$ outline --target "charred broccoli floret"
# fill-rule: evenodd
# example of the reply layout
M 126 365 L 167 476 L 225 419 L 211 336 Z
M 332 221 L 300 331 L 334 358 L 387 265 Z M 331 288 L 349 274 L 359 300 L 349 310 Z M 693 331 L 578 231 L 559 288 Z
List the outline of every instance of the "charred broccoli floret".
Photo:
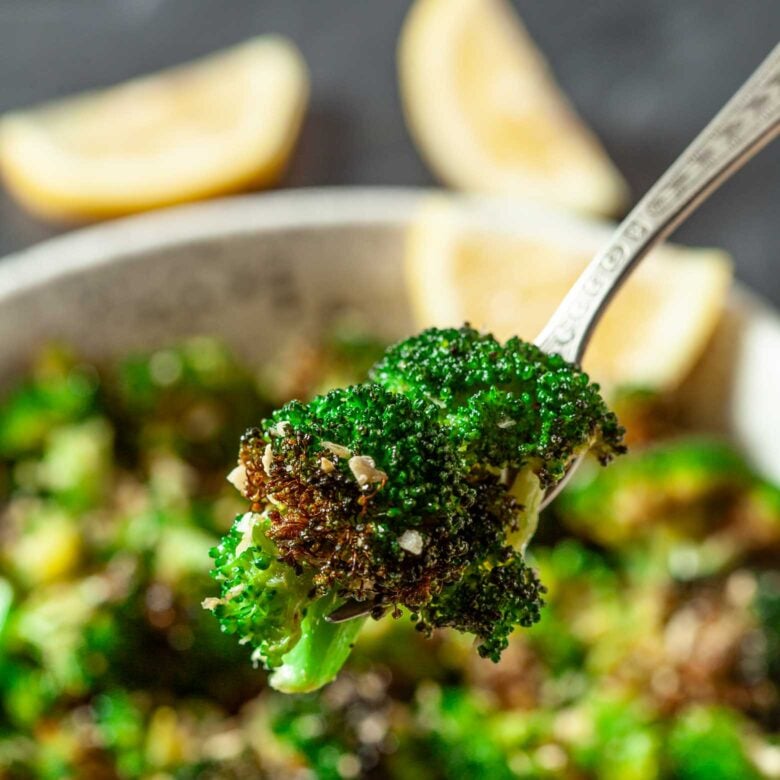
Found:
M 469 519 L 468 508 L 475 502 L 475 491 L 464 478 L 461 459 L 442 428 L 432 419 L 434 410 L 424 401 L 415 402 L 376 385 L 368 384 L 333 391 L 306 404 L 293 401 L 274 414 L 263 431 L 250 429 L 242 440 L 240 461 L 246 471 L 246 498 L 259 505 L 268 501 L 269 537 L 277 544 L 283 563 L 312 570 L 314 585 L 321 594 L 335 587 L 360 601 L 370 598 L 412 605 L 427 603 L 456 568 L 469 560 L 470 552 L 458 537 Z
M 324 619 L 345 597 L 382 609 L 386 605 L 422 608 L 481 554 L 463 531 L 470 523 L 469 508 L 477 502 L 477 491 L 465 478 L 461 459 L 425 402 L 415 402 L 376 385 L 367 384 L 334 391 L 307 404 L 290 402 L 265 422 L 263 429 L 251 429 L 242 437 L 238 470 L 240 485 L 253 510 L 238 521 L 215 552 L 215 575 L 221 582 L 221 598 L 207 601 L 228 633 L 237 633 L 256 648 L 256 658 L 275 671 L 272 683 L 285 689 L 304 690 L 320 686 L 332 678 L 347 655 L 361 621 L 332 624 Z M 492 528 L 492 537 L 503 539 L 504 529 Z M 335 668 L 326 674 L 326 656 Z
M 481 639 L 477 649 L 480 655 L 497 662 L 508 645 L 508 637 L 517 626 L 529 627 L 539 620 L 542 603 L 540 596 L 543 590 L 533 569 L 528 566 L 522 556 L 510 547 L 505 547 L 496 561 L 495 556 L 486 562 L 480 562 L 469 568 L 460 579 L 422 610 L 422 626 L 448 627 L 474 634 Z
M 325 619 L 336 606 L 379 617 L 388 609 L 408 608 L 422 632 L 448 626 L 476 634 L 480 654 L 497 661 L 513 628 L 538 621 L 544 589 L 523 558 L 523 547 L 534 527 L 543 490 L 561 478 L 571 458 L 591 447 L 604 462 L 620 450 L 621 428 L 583 372 L 514 338 L 505 345 L 466 327 L 456 330 L 429 330 L 392 348 L 371 372 L 372 382 L 332 391 L 307 403 L 292 401 L 242 437 L 238 466 L 230 478 L 250 503 L 251 510 L 214 553 L 222 597 L 208 601 L 225 629 L 254 645 L 257 658 L 276 671 L 271 683 L 284 690 L 310 690 L 330 680 L 346 657 L 360 621 L 334 625 Z

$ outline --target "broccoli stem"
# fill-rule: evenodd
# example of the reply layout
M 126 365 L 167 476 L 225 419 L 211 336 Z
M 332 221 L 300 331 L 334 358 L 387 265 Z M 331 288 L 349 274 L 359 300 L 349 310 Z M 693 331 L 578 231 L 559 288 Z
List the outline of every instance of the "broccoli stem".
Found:
M 329 593 L 317 600 L 308 607 L 301 626 L 301 637 L 292 650 L 282 657 L 283 664 L 274 670 L 269 681 L 273 688 L 286 693 L 304 693 L 313 691 L 334 680 L 350 653 L 356 638 L 366 618 L 355 619 L 340 623 L 331 623 L 325 620 L 325 616 L 331 613 L 342 600 L 334 593 Z

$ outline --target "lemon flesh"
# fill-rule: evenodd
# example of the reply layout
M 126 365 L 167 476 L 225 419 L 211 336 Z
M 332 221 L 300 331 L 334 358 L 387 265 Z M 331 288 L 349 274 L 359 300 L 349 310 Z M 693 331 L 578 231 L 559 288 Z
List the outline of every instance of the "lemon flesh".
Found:
M 474 327 L 493 332 L 500 340 L 515 335 L 533 341 L 580 273 L 609 236 L 612 227 L 534 204 L 489 200 L 459 202 L 442 196 L 425 203 L 408 234 L 404 270 L 418 326 L 452 326 L 467 321 Z M 721 315 L 733 272 L 729 256 L 720 250 L 665 245 L 653 251 L 634 272 L 612 302 L 595 331 L 582 364 L 586 371 L 608 390 L 627 385 L 670 390 L 684 378 L 703 351 Z
M 417 0 L 409 13 L 399 42 L 398 61 L 401 96 L 409 128 L 421 153 L 444 183 L 468 191 L 515 194 L 590 213 L 611 214 L 619 210 L 626 200 L 627 186 L 593 134 L 586 128 L 559 89 L 545 61 L 506 0 Z
M 0 168 L 9 188 L 24 204 L 42 215 L 58 218 L 99 218 L 134 212 L 234 191 L 250 186 L 267 186 L 274 183 L 282 173 L 297 138 L 309 94 L 307 68 L 296 48 L 282 37 L 260 37 L 192 63 L 106 89 L 80 95 L 24 111 L 6 114 L 0 121 Z

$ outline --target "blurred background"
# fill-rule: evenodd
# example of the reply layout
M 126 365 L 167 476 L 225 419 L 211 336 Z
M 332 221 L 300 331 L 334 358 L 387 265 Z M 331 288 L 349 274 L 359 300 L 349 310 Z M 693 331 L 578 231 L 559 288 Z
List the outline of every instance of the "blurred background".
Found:
M 95 87 L 104 86 L 200 56 L 258 34 L 277 32 L 290 37 L 300 49 L 310 69 L 311 97 L 299 144 L 280 186 L 369 185 L 431 186 L 437 182 L 415 150 L 404 123 L 398 93 L 394 51 L 408 2 L 402 0 L 153 0 L 0 0 L 0 112 Z M 640 196 L 777 42 L 780 31 L 780 4 L 773 0 L 594 0 L 585 4 L 566 0 L 513 0 L 533 37 L 552 65 L 561 87 L 599 137 L 630 185 L 632 198 Z M 780 305 L 780 238 L 774 208 L 780 196 L 780 145 L 743 170 L 676 234 L 679 241 L 724 247 L 734 254 L 737 276 Z M 0 195 L 0 254 L 10 253 L 68 229 L 28 215 L 3 191 Z

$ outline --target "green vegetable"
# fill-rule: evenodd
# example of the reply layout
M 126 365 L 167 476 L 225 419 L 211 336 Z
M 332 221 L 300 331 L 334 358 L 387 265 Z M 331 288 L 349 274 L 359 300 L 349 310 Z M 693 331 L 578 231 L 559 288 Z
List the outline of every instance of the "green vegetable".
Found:
M 555 483 L 562 477 L 573 455 L 583 448 L 590 448 L 604 463 L 623 451 L 622 440 L 623 430 L 600 396 L 598 385 L 590 383 L 586 374 L 557 355 L 547 354 L 532 344 L 513 337 L 502 345 L 494 337 L 465 326 L 459 329 L 429 329 L 388 349 L 385 356 L 371 371 L 373 380 L 414 400 L 423 399 L 436 405 L 451 438 L 464 449 L 469 463 L 518 469 L 530 464 L 544 488 Z
M 125 457 L 162 451 L 171 452 L 200 468 L 219 466 L 230 461 L 236 439 L 254 418 L 258 407 L 267 408 L 267 401 L 257 388 L 254 378 L 220 343 L 208 338 L 193 338 L 181 344 L 146 355 L 130 356 L 120 365 L 109 399 L 115 414 L 122 422 L 117 431 Z
M 714 706 L 691 707 L 679 717 L 674 725 L 668 738 L 667 757 L 671 776 L 679 780 L 758 780 L 762 776 L 748 758 L 744 737 L 744 723 L 737 713 L 725 708 Z
M 280 748 L 293 755 L 295 764 L 306 766 L 317 780 L 342 780 L 346 777 L 365 777 L 385 758 L 383 754 L 393 741 L 389 731 L 390 706 L 392 702 L 385 682 L 372 672 L 362 674 L 344 673 L 329 690 L 333 695 L 326 697 L 316 694 L 285 696 L 272 695 L 264 697 L 263 706 L 270 732 L 278 740 L 275 746 L 278 752 Z
M 661 761 L 661 735 L 649 712 L 636 698 L 617 696 L 613 693 L 595 692 L 586 699 L 575 717 L 579 718 L 584 733 L 570 748 L 577 765 L 593 776 L 605 780 L 655 780 L 659 777 Z
M 569 490 L 565 506 L 583 514 L 598 504 L 602 515 L 607 512 L 611 518 L 619 513 L 620 490 L 643 490 L 657 502 L 641 509 L 661 510 L 660 502 L 667 504 L 697 501 L 717 490 L 730 489 L 747 483 L 752 476 L 742 457 L 727 443 L 714 439 L 696 438 L 665 442 L 634 453 L 632 458 L 622 460 L 606 473 L 594 472 L 592 479 L 576 486 L 577 490 Z
M 39 450 L 51 431 L 63 424 L 78 422 L 94 411 L 97 405 L 96 381 L 94 375 L 87 367 L 78 365 L 68 353 L 57 349 L 50 349 L 42 354 L 37 362 L 33 375 L 11 393 L 0 407 L 0 457 L 13 458 Z
M 751 537 L 762 536 L 780 538 L 780 502 L 777 489 L 763 482 L 731 444 L 717 439 L 697 437 L 665 441 L 636 451 L 606 471 L 593 470 L 574 481 L 556 504 L 555 509 L 569 528 L 606 546 L 618 548 L 639 540 L 646 546 L 650 534 L 656 543 L 660 542 L 659 525 L 671 539 L 695 540 L 705 538 L 715 524 L 726 525 L 736 516 L 751 516 L 748 533 L 734 532 L 742 544 L 749 544 Z
M 306 669 L 317 670 L 313 655 L 324 642 L 315 636 L 325 632 L 327 646 L 348 649 L 356 630 L 350 626 L 349 641 L 319 618 L 318 599 L 355 601 L 377 617 L 387 609 L 408 608 L 422 632 L 445 626 L 476 634 L 479 654 L 497 662 L 514 628 L 538 621 L 544 589 L 523 558 L 523 548 L 535 528 L 540 495 L 563 475 L 569 462 L 585 449 L 593 449 L 603 462 L 622 451 L 620 427 L 585 374 L 562 360 L 514 338 L 504 345 L 465 326 L 458 330 L 428 330 L 389 349 L 371 372 L 373 382 L 332 391 L 306 404 L 293 400 L 243 437 L 235 481 L 252 506 L 252 538 L 234 529 L 216 553 L 215 575 L 221 581 L 221 598 L 207 601 L 226 630 L 248 640 L 269 669 L 286 653 L 285 673 L 275 673 L 270 682 L 287 690 L 312 690 L 318 683 Z M 305 626 L 301 622 L 303 611 L 311 605 Z
M 483 562 L 470 566 L 460 580 L 445 589 L 442 594 L 421 610 L 424 619 L 422 625 L 449 627 L 474 634 L 483 639 L 478 646 L 479 655 L 497 662 L 509 643 L 509 636 L 516 626 L 528 627 L 539 620 L 542 603 L 539 594 L 543 591 L 535 573 L 525 562 L 521 555 L 510 548 L 504 548 L 501 554 L 504 559 L 489 559 L 488 566 Z
M 301 626 L 312 582 L 296 575 L 294 570 L 278 561 L 278 550 L 264 532 L 263 527 L 269 524 L 267 519 L 249 513 L 238 518 L 229 532 L 212 552 L 214 567 L 212 575 L 220 582 L 222 597 L 217 600 L 204 602 L 214 613 L 226 633 L 237 634 L 242 641 L 249 642 L 255 649 L 255 658 L 263 661 L 270 669 L 282 664 L 282 657 L 294 647 L 301 635 Z
M 622 482 L 602 508 L 594 491 L 590 521 L 574 522 L 566 492 L 547 512 L 527 559 L 516 557 L 534 524 L 539 485 L 534 458 L 521 468 L 510 489 L 497 466 L 479 466 L 466 442 L 461 449 L 434 397 L 430 421 L 442 429 L 441 447 L 469 468 L 463 483 L 472 499 L 456 537 L 487 560 L 465 566 L 461 575 L 415 611 L 422 633 L 412 620 L 359 620 L 333 626 L 320 618 L 347 597 L 331 586 L 320 595 L 296 586 L 313 580 L 318 568 L 286 564 L 271 532 L 268 502 L 252 505 L 225 481 L 240 433 L 292 396 L 308 398 L 325 384 L 361 381 L 370 349 L 313 343 L 271 362 L 288 384 L 258 393 L 253 374 L 215 343 L 198 340 L 133 358 L 133 383 L 124 364 L 93 368 L 62 352 L 47 352 L 22 386 L 0 401 L 0 495 L 0 776 L 11 778 L 136 778 L 379 777 L 389 780 L 450 780 L 508 776 L 529 780 L 627 780 L 768 777 L 776 773 L 780 711 L 780 490 L 744 470 L 743 456 L 687 438 L 662 439 L 675 430 L 674 399 L 660 397 L 631 439 L 653 440 L 653 449 L 636 451 L 596 477 Z M 224 562 L 234 576 L 291 578 L 290 600 L 302 599 L 301 640 L 278 658 L 270 676 L 296 672 L 316 686 L 335 675 L 358 630 L 359 642 L 336 680 L 324 690 L 293 696 L 267 689 L 267 675 L 251 668 L 252 641 L 242 645 L 199 605 L 216 594 L 208 553 L 236 517 L 253 516 L 250 546 L 236 554 L 243 532 Z M 539 623 L 512 636 L 499 664 L 481 660 L 473 650 L 500 633 L 480 639 L 455 631 L 425 631 L 460 587 L 485 600 L 486 623 L 502 603 L 482 592 L 496 566 L 518 565 L 518 584 L 536 568 L 548 591 Z M 592 529 L 603 529 L 623 512 L 632 519 L 631 531 L 618 542 L 598 542 Z M 663 450 L 667 464 L 651 479 L 638 478 L 629 465 Z M 357 489 L 347 461 L 328 451 L 346 486 Z M 404 514 L 372 518 L 392 532 L 408 527 Z M 691 567 L 709 548 L 720 553 L 720 568 Z M 571 499 L 596 487 L 589 479 L 570 485 Z M 369 503 L 365 517 L 391 489 L 390 479 Z M 18 400 L 33 388 L 38 407 Z M 273 573 L 253 570 L 264 555 Z M 261 427 L 259 458 L 269 441 Z
M 111 427 L 107 420 L 99 417 L 92 417 L 82 422 L 58 428 L 50 434 L 43 455 L 39 477 L 42 489 L 54 495 L 64 505 L 78 511 L 88 509 L 98 504 L 110 493 L 111 485 L 110 481 L 113 456 L 113 437 Z
M 435 686 L 425 686 L 419 691 L 417 716 L 422 739 L 418 749 L 424 755 L 433 759 L 432 764 L 440 768 L 437 776 L 445 778 L 494 778 L 498 780 L 509 780 L 517 775 L 510 770 L 507 755 L 495 739 L 487 708 L 474 696 L 467 691 L 450 688 L 440 689 Z
M 145 768 L 144 751 L 145 729 L 146 725 L 144 715 L 132 700 L 130 696 L 123 691 L 111 691 L 96 698 L 94 705 L 95 724 L 103 746 L 108 751 L 115 757 L 120 775 L 126 777 L 140 777 Z
M 325 617 L 332 612 L 338 603 L 338 597 L 332 593 L 318 599 L 308 607 L 301 624 L 301 637 L 290 651 L 282 657 L 282 664 L 273 670 L 270 680 L 271 685 L 278 690 L 285 692 L 310 692 L 334 680 L 350 653 L 354 642 L 362 626 L 363 620 L 357 619 L 337 624 L 326 622 Z

